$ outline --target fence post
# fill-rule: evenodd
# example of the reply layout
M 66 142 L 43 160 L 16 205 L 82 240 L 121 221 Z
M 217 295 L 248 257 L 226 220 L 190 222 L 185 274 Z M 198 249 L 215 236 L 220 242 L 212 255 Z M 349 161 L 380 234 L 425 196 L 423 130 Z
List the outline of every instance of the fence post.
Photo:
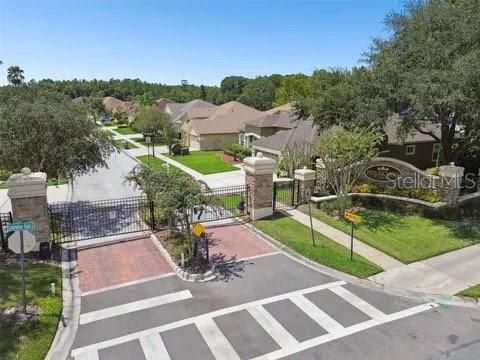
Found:
M 302 204 L 307 202 L 309 196 L 313 193 L 315 178 L 315 170 L 310 170 L 305 167 L 302 169 L 295 170 L 295 180 L 297 183 L 297 204 Z
M 275 210 L 277 195 L 277 184 L 274 180 L 273 185 L 273 210 Z
M 155 210 L 154 201 L 152 200 L 150 200 L 150 215 L 151 219 L 150 223 L 151 225 L 151 229 L 154 230 L 156 229 L 155 216 Z

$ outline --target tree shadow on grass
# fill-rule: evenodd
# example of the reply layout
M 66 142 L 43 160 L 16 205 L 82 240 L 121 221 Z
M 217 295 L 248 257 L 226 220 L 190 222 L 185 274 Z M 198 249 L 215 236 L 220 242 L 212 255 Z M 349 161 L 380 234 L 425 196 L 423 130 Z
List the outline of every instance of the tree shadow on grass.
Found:
M 359 212 L 363 219 L 359 225 L 366 228 L 372 232 L 396 232 L 408 227 L 404 218 L 397 215 L 385 212 L 367 211 L 363 212 Z M 349 223 L 344 220 L 340 220 L 346 223 Z

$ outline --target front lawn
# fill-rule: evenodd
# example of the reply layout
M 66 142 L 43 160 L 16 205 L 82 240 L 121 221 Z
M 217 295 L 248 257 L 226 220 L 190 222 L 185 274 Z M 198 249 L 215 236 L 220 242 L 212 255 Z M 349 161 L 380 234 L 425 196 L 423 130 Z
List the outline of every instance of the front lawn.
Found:
M 362 278 L 366 278 L 382 271 L 380 267 L 374 264 L 357 254 L 354 254 L 353 260 L 350 260 L 350 250 L 324 236 L 317 232 L 315 232 L 316 247 L 312 246 L 311 233 L 310 228 L 286 216 L 276 215 L 271 219 L 255 221 L 254 225 L 262 231 L 298 253 L 316 262 L 343 272 Z
M 136 158 L 153 169 L 161 169 L 166 162 L 162 160 L 157 157 L 153 158 L 150 154 L 150 156 L 146 155 L 143 155 Z M 170 169 L 174 169 L 177 171 L 182 171 L 182 170 L 170 164 Z
M 464 297 L 477 298 L 479 298 L 480 300 L 480 284 L 473 286 L 462 291 L 457 294 L 456 295 Z
M 115 146 L 120 149 L 126 149 L 125 146 L 125 141 L 123 140 L 115 140 Z M 128 141 L 128 149 L 134 149 L 139 147 L 137 146 L 131 142 Z
M 122 135 L 128 135 L 137 134 L 137 132 L 133 130 L 133 129 L 128 126 L 124 127 L 117 127 L 116 129 L 112 129 L 112 131 L 116 132 Z
M 360 240 L 404 263 L 411 263 L 465 247 L 480 242 L 480 231 L 479 227 L 463 228 L 457 223 L 430 219 L 415 215 L 406 215 L 376 210 L 364 210 L 359 212 L 363 219 L 361 223 L 355 228 L 355 237 Z M 312 209 L 312 216 L 332 226 L 349 234 L 351 226 L 347 221 L 335 218 L 318 209 Z M 308 214 L 308 209 L 305 205 L 298 209 Z
M 39 306 L 43 314 L 35 319 L 22 323 L 13 323 L 0 318 L 0 359 L 5 360 L 15 360 L 19 359 L 30 360 L 41 360 L 45 358 L 56 332 L 59 316 L 62 308 L 61 289 L 61 269 L 56 266 L 44 264 L 29 264 L 26 269 L 26 285 L 28 302 Z M 21 271 L 18 265 L 8 265 L 0 264 L 0 312 L 16 306 L 21 306 L 22 301 L 21 292 Z M 56 283 L 56 296 L 50 295 L 50 283 Z
M 233 171 L 240 169 L 226 162 L 222 158 L 222 151 L 193 151 L 188 155 L 181 156 L 179 155 L 175 156 L 171 155 L 165 155 L 178 162 L 204 175 Z

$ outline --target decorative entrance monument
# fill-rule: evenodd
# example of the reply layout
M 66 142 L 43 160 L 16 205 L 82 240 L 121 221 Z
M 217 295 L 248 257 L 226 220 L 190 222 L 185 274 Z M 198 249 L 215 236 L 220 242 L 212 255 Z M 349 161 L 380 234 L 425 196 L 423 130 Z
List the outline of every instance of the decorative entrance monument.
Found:
M 35 222 L 36 228 L 35 232 L 36 240 L 34 251 L 38 251 L 40 242 L 45 242 L 50 240 L 49 216 L 48 212 L 47 193 L 47 177 L 46 173 L 40 172 L 36 172 L 32 173 L 29 168 L 23 168 L 21 173 L 12 174 L 7 181 L 8 189 L 8 195 L 11 201 L 14 222 L 23 221 L 31 221 Z

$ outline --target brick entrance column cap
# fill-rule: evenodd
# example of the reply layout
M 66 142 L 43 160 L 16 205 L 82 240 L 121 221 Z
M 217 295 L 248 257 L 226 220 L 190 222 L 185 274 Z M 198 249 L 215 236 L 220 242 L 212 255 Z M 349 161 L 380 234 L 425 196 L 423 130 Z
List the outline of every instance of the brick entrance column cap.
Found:
M 316 168 L 319 169 L 324 169 L 326 168 L 322 159 L 321 160 L 320 158 L 316 160 Z
M 23 168 L 21 173 L 16 173 L 11 175 L 7 181 L 8 191 L 8 195 L 11 199 L 18 198 L 37 197 L 41 196 L 45 196 L 47 191 L 47 174 L 42 172 L 33 172 L 33 174 L 29 168 Z
M 307 169 L 306 165 L 303 169 L 299 169 L 295 170 L 294 177 L 296 179 L 302 181 L 306 181 L 315 180 L 315 174 L 316 174 L 314 170 Z
M 260 151 L 256 156 L 252 157 L 244 158 L 243 162 L 244 164 L 243 168 L 247 173 L 255 175 L 272 174 L 274 173 L 274 169 L 276 164 L 275 160 L 271 159 L 272 158 L 263 157 L 263 155 Z

